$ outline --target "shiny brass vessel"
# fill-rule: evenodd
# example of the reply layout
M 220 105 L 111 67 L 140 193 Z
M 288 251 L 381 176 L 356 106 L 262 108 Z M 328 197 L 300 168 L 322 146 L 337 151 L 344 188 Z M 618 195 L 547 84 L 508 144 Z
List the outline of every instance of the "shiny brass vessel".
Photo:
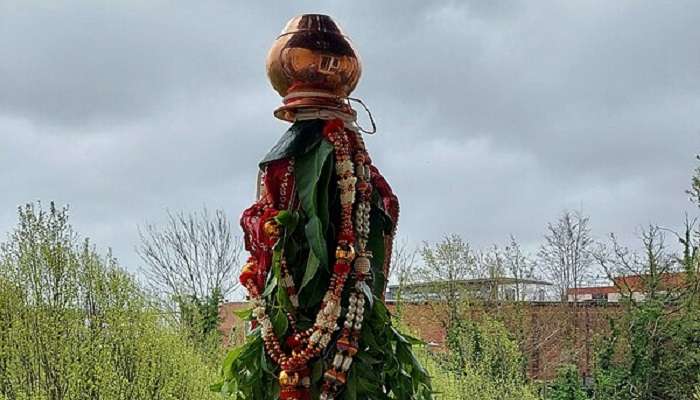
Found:
M 289 121 L 293 120 L 296 111 L 302 108 L 339 109 L 346 107 L 344 99 L 355 89 L 361 74 L 361 61 L 350 40 L 332 18 L 326 15 L 306 14 L 291 19 L 273 44 L 267 56 L 267 73 L 273 87 L 284 99 L 284 105 L 274 112 L 277 117 Z

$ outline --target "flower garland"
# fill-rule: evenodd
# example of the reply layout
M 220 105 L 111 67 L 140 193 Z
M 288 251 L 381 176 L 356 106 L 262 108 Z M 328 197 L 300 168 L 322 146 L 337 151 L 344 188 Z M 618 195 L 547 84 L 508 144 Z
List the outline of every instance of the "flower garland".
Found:
M 355 286 L 351 292 L 348 301 L 348 309 L 340 336 L 336 342 L 336 351 L 330 368 L 325 372 L 320 400 L 333 400 L 347 380 L 347 375 L 354 357 L 358 351 L 365 309 L 365 299 L 362 287 L 364 282 L 370 275 L 370 260 L 372 253 L 366 250 L 369 232 L 370 203 L 372 190 L 370 178 L 369 158 L 360 133 L 353 134 L 355 139 L 353 160 L 345 159 L 337 165 L 338 175 L 354 168 L 355 174 L 352 187 L 356 189 L 359 196 L 354 216 L 357 249 L 359 253 L 353 265 L 353 273 L 355 280 Z M 338 128 L 326 137 L 335 145 L 341 136 L 348 136 L 344 129 Z M 341 207 L 344 202 L 341 196 Z M 355 193 L 353 189 L 353 202 Z
M 336 243 L 335 262 L 329 286 L 324 296 L 312 327 L 301 332 L 297 330 L 293 313 L 286 314 L 292 330 L 285 342 L 286 350 L 275 333 L 260 288 L 260 278 L 256 281 L 253 271 L 259 271 L 254 258 L 249 259 L 240 277 L 241 282 L 248 291 L 253 305 L 253 316 L 260 326 L 265 350 L 271 360 L 279 366 L 280 400 L 310 400 L 311 372 L 309 366 L 310 361 L 328 347 L 336 331 L 340 330 L 330 368 L 324 374 L 320 400 L 333 400 L 347 381 L 347 375 L 359 346 L 359 341 L 365 309 L 364 282 L 370 277 L 371 253 L 366 250 L 369 233 L 370 202 L 372 193 L 370 161 L 360 134 L 347 130 L 341 120 L 330 120 L 325 124 L 324 135 L 334 148 L 337 185 L 340 191 L 340 227 Z M 273 246 L 281 239 L 281 227 L 275 219 L 279 212 L 267 201 L 257 211 L 268 243 Z M 285 290 L 293 309 L 298 308 L 299 302 L 296 289 L 282 250 L 278 258 L 272 260 L 280 269 L 279 290 Z M 293 172 L 294 164 L 291 160 L 284 175 L 280 193 L 280 208 L 293 203 L 294 189 L 288 187 L 287 179 Z M 338 325 L 342 308 L 342 294 L 349 276 L 356 281 L 346 302 L 347 310 L 342 330 Z

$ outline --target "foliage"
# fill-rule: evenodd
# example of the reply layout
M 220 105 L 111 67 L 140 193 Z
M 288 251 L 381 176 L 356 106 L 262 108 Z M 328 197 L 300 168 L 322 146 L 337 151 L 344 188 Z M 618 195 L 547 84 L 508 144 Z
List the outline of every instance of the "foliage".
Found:
M 428 374 L 413 353 L 411 347 L 423 343 L 409 336 L 401 334 L 391 326 L 391 319 L 388 311 L 381 301 L 374 299 L 371 314 L 366 318 L 360 345 L 366 350 L 358 354 L 348 377 L 347 387 L 341 398 L 349 400 L 371 398 L 394 399 L 430 399 L 431 393 Z M 275 400 L 279 391 L 279 387 L 273 364 L 269 361 L 264 352 L 259 329 L 255 329 L 248 337 L 244 344 L 230 351 L 224 360 L 221 371 L 223 381 L 211 386 L 212 390 L 230 396 L 235 399 Z M 313 366 L 312 383 L 317 384 L 321 380 L 324 367 L 324 359 L 316 361 Z
M 218 310 L 223 294 L 217 287 L 194 296 L 183 290 L 175 297 L 185 329 L 169 324 L 164 312 L 110 254 L 100 255 L 88 240 L 81 241 L 68 222 L 67 209 L 30 204 L 19 208 L 19 224 L 0 248 L 0 399 L 218 399 L 206 386 L 215 378 L 211 366 L 216 360 L 213 351 L 219 349 Z M 598 339 L 593 375 L 593 398 L 615 400 L 700 399 L 700 232 L 692 220 L 683 233 L 676 236 L 683 247 L 676 253 L 665 248 L 662 228 L 652 227 L 642 235 L 644 249 L 639 255 L 614 242 L 595 256 L 610 275 L 640 274 L 647 294 L 644 302 L 632 299 L 627 288 L 620 316 L 610 321 L 610 332 Z M 428 352 L 417 339 L 397 332 L 383 303 L 374 298 L 364 322 L 362 351 L 354 363 L 343 399 L 426 399 L 445 400 L 536 399 L 534 384 L 523 375 L 524 357 L 513 334 L 502 323 L 486 317 L 476 321 L 463 319 L 469 300 L 458 286 L 440 285 L 444 302 L 452 301 L 455 313 L 448 325 L 447 351 Z M 242 345 L 228 353 L 220 371 L 223 380 L 210 388 L 240 399 L 275 400 L 279 390 L 275 369 L 264 353 L 258 329 L 253 331 Z M 406 255 L 398 281 L 435 278 L 451 282 L 480 273 L 482 259 L 454 234 L 434 246 L 425 245 L 422 252 L 426 266 L 413 265 L 415 252 Z M 582 400 L 589 399 L 575 365 L 563 365 L 555 380 L 546 385 L 542 400 Z M 505 268 L 515 277 L 530 277 L 532 267 L 513 240 L 510 246 L 492 253 Z M 316 211 L 317 222 L 312 226 L 300 226 L 288 240 L 296 245 L 298 254 L 307 254 L 303 239 L 331 235 L 328 216 Z M 306 273 L 294 279 L 304 282 L 308 294 L 315 293 L 326 278 L 330 260 L 308 258 Z M 662 274 L 677 271 L 687 274 L 684 286 L 675 291 L 663 286 Z M 328 160 L 308 160 L 307 168 L 317 170 L 316 182 L 328 182 Z M 268 294 L 275 310 L 284 311 L 284 297 L 279 297 L 273 280 L 269 281 Z M 695 173 L 689 193 L 700 207 L 700 167 Z M 314 190 L 315 204 L 328 204 L 330 194 Z M 324 359 L 314 365 L 313 381 L 320 381 Z M 288 224 L 296 224 L 303 216 L 290 213 Z M 313 311 L 319 301 L 310 296 L 306 307 Z M 287 330 L 285 320 L 276 318 L 277 330 Z M 373 224 L 381 223 L 381 216 L 374 215 Z M 250 310 L 239 313 L 249 319 Z
M 415 274 L 418 253 L 418 249 L 409 247 L 407 240 L 394 243 L 392 250 L 390 275 L 397 283 L 397 288 L 394 296 L 395 306 L 395 317 L 400 321 L 403 311 L 403 291 L 407 284 L 411 283 L 416 279 Z
M 679 399 L 691 399 L 694 389 L 700 382 L 697 375 L 700 370 L 700 316 L 697 310 L 679 311 L 677 315 L 669 314 L 667 308 L 660 301 L 648 300 L 632 307 L 609 337 L 604 341 L 598 354 L 598 360 L 595 372 L 596 393 L 599 397 L 613 399 L 654 399 L 658 398 Z
M 469 244 L 458 235 L 452 234 L 446 236 L 439 242 L 434 244 L 424 243 L 421 252 L 423 263 L 416 272 L 424 283 L 421 287 L 421 293 L 415 293 L 413 298 L 423 300 L 428 300 L 430 305 L 446 305 L 448 312 L 445 319 L 442 323 L 445 328 L 449 329 L 458 323 L 468 297 L 462 281 L 474 277 L 476 270 L 476 257 Z
M 0 399 L 204 399 L 212 397 L 206 390 L 206 382 L 211 379 L 211 372 L 199 355 L 176 331 L 163 324 L 160 312 L 150 306 L 148 298 L 133 279 L 120 268 L 113 256 L 100 256 L 86 239 L 81 243 L 69 224 L 67 210 L 54 207 L 44 210 L 40 204 L 21 207 L 19 211 L 19 225 L 0 249 Z
M 577 366 L 568 364 L 561 367 L 559 370 L 556 378 L 547 394 L 547 400 L 584 400 L 588 399 L 588 396 L 582 387 L 582 381 L 579 375 Z
M 597 396 L 612 399 L 691 399 L 698 384 L 698 372 L 700 368 L 700 309 L 698 299 L 698 234 L 693 232 L 693 225 L 689 224 L 679 239 L 683 246 L 682 256 L 678 257 L 669 253 L 664 244 L 662 230 L 652 227 L 643 234 L 644 251 L 642 255 L 637 255 L 614 243 L 612 256 L 604 266 L 607 271 L 616 268 L 637 273 L 642 279 L 645 296 L 644 301 L 637 301 L 628 295 L 624 302 L 624 312 L 619 320 L 612 324 L 611 334 L 602 341 L 598 353 L 595 374 Z M 684 284 L 679 287 L 668 287 L 663 280 L 664 274 L 673 271 L 685 272 Z
M 700 206 L 700 165 L 694 169 L 694 174 L 691 179 L 691 188 L 687 192 L 690 196 L 691 200 L 699 206 Z M 696 156 L 698 161 L 700 161 L 700 155 Z
M 488 319 L 478 322 L 464 321 L 448 333 L 448 351 L 443 354 L 438 353 L 431 357 L 426 364 L 433 379 L 433 388 L 438 394 L 435 398 L 448 400 L 475 399 L 535 399 L 534 390 L 527 382 L 522 370 L 522 356 L 515 341 L 509 335 L 502 323 Z
M 534 269 L 535 265 L 523 252 L 522 248 L 513 235 L 511 234 L 509 243 L 505 247 L 503 251 L 503 257 L 506 269 L 515 280 L 515 288 L 514 299 L 518 301 L 526 300 L 529 297 L 525 287 L 521 282 L 525 279 L 535 279 L 535 274 Z
M 198 299 L 192 296 L 188 296 L 177 300 L 179 306 L 180 318 L 180 328 L 190 341 L 196 345 L 202 351 L 213 356 L 220 352 L 221 342 L 223 338 L 219 329 L 221 322 L 221 317 L 219 311 L 219 307 L 223 301 L 223 297 L 220 290 L 215 288 L 211 294 L 202 299 Z

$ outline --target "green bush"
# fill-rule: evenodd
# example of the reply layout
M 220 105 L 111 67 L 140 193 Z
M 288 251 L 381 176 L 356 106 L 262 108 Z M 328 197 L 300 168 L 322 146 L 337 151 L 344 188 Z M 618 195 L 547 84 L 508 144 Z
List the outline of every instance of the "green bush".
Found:
M 149 300 L 132 277 L 125 273 L 110 255 L 100 256 L 87 240 L 81 243 L 68 223 L 67 210 L 54 208 L 53 203 L 48 211 L 39 206 L 28 205 L 20 209 L 18 226 L 0 249 L 0 399 L 202 399 L 213 398 L 207 387 L 216 374 L 178 331 L 165 323 L 160 311 L 149 304 Z
M 614 327 L 611 335 L 601 344 L 596 367 L 594 372 L 596 383 L 595 391 L 598 398 L 615 399 L 693 399 L 694 392 L 700 383 L 698 373 L 700 369 L 700 312 L 696 305 L 690 308 L 684 307 L 673 310 L 666 304 L 655 301 L 647 301 L 633 306 Z
M 535 399 L 534 389 L 527 383 L 523 370 L 523 357 L 514 340 L 510 338 L 504 325 L 497 321 L 486 319 L 479 322 L 461 321 L 448 332 L 448 352 L 427 357 L 426 367 L 432 378 L 433 388 L 438 394 L 436 398 L 440 400 L 489 400 L 496 399 L 508 400 Z
M 549 400 L 585 400 L 589 398 L 583 388 L 583 383 L 576 365 L 564 365 L 559 370 L 556 378 L 547 394 L 546 399 Z

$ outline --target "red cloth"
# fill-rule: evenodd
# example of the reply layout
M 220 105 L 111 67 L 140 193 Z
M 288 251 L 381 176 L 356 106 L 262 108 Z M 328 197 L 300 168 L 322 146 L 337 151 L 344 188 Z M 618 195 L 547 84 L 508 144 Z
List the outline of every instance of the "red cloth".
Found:
M 289 173 L 290 159 L 281 159 L 269 163 L 264 166 L 260 198 L 250 207 L 243 212 L 240 222 L 244 235 L 245 247 L 250 253 L 255 262 L 255 284 L 261 292 L 264 288 L 267 273 L 271 265 L 272 258 L 270 241 L 265 232 L 264 227 L 265 222 L 274 217 L 279 210 L 289 208 L 290 202 L 296 201 L 294 179 L 294 174 Z M 380 196 L 383 208 L 389 216 L 394 227 L 398 224 L 399 210 L 399 201 L 386 180 L 375 166 L 371 164 L 371 184 Z M 393 232 L 385 237 L 385 245 L 386 253 L 384 269 L 385 276 L 388 276 L 393 238 Z M 324 129 L 325 135 L 342 126 L 342 121 L 332 120 L 327 123 Z M 282 185 L 286 178 L 286 193 L 282 202 Z
M 391 264 L 391 259 L 393 251 L 393 246 L 394 236 L 398 222 L 399 214 L 399 203 L 398 198 L 394 193 L 386 180 L 375 166 L 371 165 L 371 180 L 372 186 L 376 189 L 380 196 L 384 209 L 389 216 L 393 225 L 392 232 L 384 235 L 384 243 L 385 253 L 383 270 L 385 279 L 384 284 L 384 290 L 382 290 L 382 300 L 384 297 L 384 293 L 387 287 Z
M 386 180 L 375 166 L 371 164 L 371 184 L 378 192 L 382 201 L 385 210 L 391 219 L 394 226 L 398 225 L 399 211 L 399 202 L 397 197 Z
M 250 254 L 255 263 L 255 284 L 261 292 L 264 288 L 266 276 L 271 264 L 272 256 L 270 239 L 265 232 L 264 226 L 267 221 L 277 215 L 279 209 L 287 208 L 293 198 L 294 182 L 294 174 L 287 174 L 287 192 L 285 204 L 280 203 L 280 195 L 281 187 L 287 173 L 290 162 L 288 159 L 274 161 L 264 166 L 262 179 L 263 187 L 260 194 L 260 198 L 250 207 L 243 212 L 240 222 L 244 235 L 245 248 Z

